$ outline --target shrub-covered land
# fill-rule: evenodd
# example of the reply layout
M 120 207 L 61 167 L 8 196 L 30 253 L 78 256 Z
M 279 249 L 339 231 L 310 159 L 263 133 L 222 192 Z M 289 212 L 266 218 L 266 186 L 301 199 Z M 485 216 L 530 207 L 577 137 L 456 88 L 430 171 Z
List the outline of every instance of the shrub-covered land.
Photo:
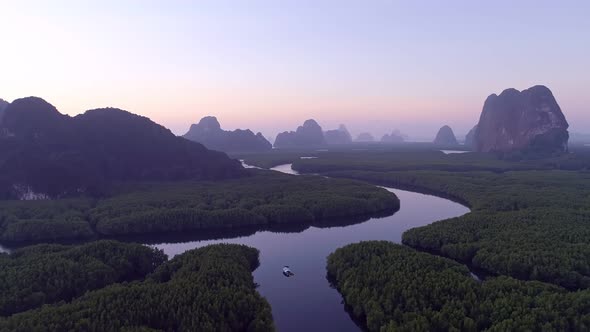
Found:
M 232 157 L 243 159 L 247 164 L 264 168 L 269 168 L 282 164 L 294 163 L 294 168 L 304 173 L 312 173 L 342 170 L 345 165 L 347 170 L 380 171 L 434 170 L 454 172 L 475 171 L 503 172 L 518 170 L 546 170 L 551 169 L 574 170 L 588 169 L 590 165 L 590 148 L 574 147 L 572 154 L 541 155 L 530 152 L 517 152 L 501 154 L 485 153 L 446 154 L 440 151 L 440 147 L 429 143 L 407 143 L 394 145 L 375 143 L 356 143 L 349 145 L 331 146 L 318 150 L 288 149 L 277 149 L 264 153 L 237 154 Z M 311 160 L 300 157 L 318 157 Z M 458 146 L 454 149 L 464 149 L 464 147 Z
M 590 193 L 590 172 L 580 171 L 561 171 L 557 170 L 539 171 L 516 171 L 497 173 L 480 171 L 474 172 L 416 171 L 393 171 L 387 172 L 342 170 L 321 173 L 330 177 L 347 178 L 362 180 L 374 183 L 449 196 L 463 202 L 474 210 L 491 211 L 512 211 L 535 207 L 553 206 L 566 208 L 581 209 L 590 206 L 583 196 Z
M 305 223 L 343 217 L 374 214 L 383 211 L 395 211 L 400 203 L 395 197 L 385 190 L 354 181 L 319 178 L 310 176 L 297 177 L 271 172 L 253 170 L 254 176 L 243 179 L 218 182 L 201 182 L 166 185 L 156 185 L 134 188 L 132 192 L 101 201 L 89 213 L 91 223 L 95 225 L 98 232 L 106 235 L 215 228 L 227 228 L 251 225 L 262 225 L 284 223 Z
M 590 287 L 590 203 L 590 173 L 586 171 L 541 170 L 544 161 L 528 161 L 533 167 L 535 162 L 540 170 L 494 172 L 484 171 L 450 171 L 427 170 L 405 171 L 368 171 L 348 169 L 349 165 L 338 158 L 340 165 L 336 167 L 336 161 L 328 159 L 323 161 L 319 159 L 303 160 L 293 166 L 299 171 L 320 172 L 327 163 L 333 170 L 320 173 L 332 177 L 351 178 L 390 186 L 446 196 L 470 206 L 473 212 L 460 217 L 437 222 L 426 226 L 409 230 L 403 236 L 403 243 L 416 248 L 435 252 L 485 270 L 494 274 L 507 275 L 520 279 L 545 281 L 573 289 Z M 390 156 L 380 159 L 374 154 L 357 160 L 373 160 L 374 169 L 386 169 L 394 157 Z
M 0 201 L 0 240 L 14 242 L 32 242 L 55 241 L 70 239 L 88 239 L 93 237 L 94 233 L 87 220 L 87 211 L 91 208 L 93 201 L 86 199 L 65 199 L 59 200 L 15 201 Z
M 497 331 L 582 331 L 590 329 L 590 290 L 568 292 L 559 287 L 535 281 L 521 281 L 507 277 L 492 277 L 480 283 L 471 278 L 467 268 L 451 260 L 421 252 L 385 241 L 370 241 L 346 246 L 331 254 L 328 259 L 328 275 L 343 295 L 346 303 L 350 306 L 350 313 L 371 331 L 478 331 L 482 330 Z
M 231 331 L 274 331 L 270 306 L 256 291 L 251 273 L 258 265 L 258 253 L 256 249 L 240 245 L 213 245 L 185 252 L 162 264 L 144 280 L 115 284 L 85 294 L 68 303 L 63 302 L 24 312 L 0 319 L 0 331 Z
M 324 174 L 361 179 L 393 186 L 449 195 L 471 206 L 473 211 L 466 215 L 406 231 L 403 236 L 404 243 L 416 248 L 438 252 L 446 256 L 498 274 L 508 275 L 521 279 L 546 281 L 572 289 L 590 287 L 590 209 L 590 173 L 563 171 L 533 171 L 496 174 L 487 172 L 465 173 L 431 172 L 424 171 L 410 172 L 354 172 L 339 171 Z
M 337 218 L 355 217 L 394 212 L 399 208 L 399 201 L 394 195 L 383 189 L 355 181 L 304 176 L 298 177 L 263 170 L 249 170 L 249 177 L 212 182 L 205 181 L 129 184 L 117 189 L 116 195 L 98 200 L 78 199 L 47 201 L 0 201 L 0 240 L 6 242 L 35 242 L 123 235 L 205 230 L 210 229 L 226 229 L 248 226 L 265 227 L 277 224 L 311 224 Z
M 9 255 L 5 254 L 0 255 L 0 315 L 8 315 L 38 307 L 44 304 L 70 300 L 83 294 L 87 291 L 100 288 L 113 283 L 141 279 L 166 260 L 166 256 L 161 251 L 140 245 L 105 240 L 94 242 L 79 246 L 47 245 L 37 245 L 17 250 Z
M 296 160 L 292 167 L 299 172 L 319 173 L 326 176 L 355 179 L 449 197 L 470 206 L 473 212 L 460 217 L 441 221 L 405 232 L 402 243 L 430 253 L 421 252 L 387 243 L 365 243 L 342 248 L 329 257 L 328 272 L 351 308 L 351 314 L 370 330 L 433 331 L 459 330 L 472 331 L 478 330 L 581 331 L 590 329 L 590 178 L 586 152 L 541 158 L 501 159 L 497 156 L 472 154 L 441 156 L 434 162 L 429 157 L 413 165 L 415 158 L 403 153 L 382 154 L 373 151 L 352 157 L 352 153 L 323 154 L 317 159 Z M 499 277 L 490 277 L 480 284 L 470 278 L 466 269 L 457 263 L 429 254 L 433 252 L 490 272 Z

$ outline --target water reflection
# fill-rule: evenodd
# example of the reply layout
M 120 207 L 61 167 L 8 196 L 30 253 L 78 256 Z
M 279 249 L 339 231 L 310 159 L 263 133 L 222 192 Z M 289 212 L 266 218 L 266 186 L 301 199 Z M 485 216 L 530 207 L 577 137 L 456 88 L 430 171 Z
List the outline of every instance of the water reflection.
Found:
M 282 165 L 279 165 L 269 169 L 281 172 L 286 174 L 299 175 L 299 173 L 291 168 L 291 164 L 286 164 Z
M 471 152 L 472 151 L 456 150 L 439 150 L 445 154 L 459 154 Z
M 162 249 L 171 257 L 191 249 L 217 243 L 240 243 L 260 249 L 260 265 L 253 273 L 256 282 L 259 286 L 258 291 L 271 303 L 273 316 L 279 331 L 325 330 L 330 331 L 359 331 L 358 327 L 345 310 L 341 295 L 332 287 L 326 277 L 326 257 L 337 248 L 356 242 L 370 240 L 387 240 L 400 243 L 403 232 L 408 229 L 429 224 L 434 221 L 459 216 L 469 212 L 468 208 L 446 199 L 407 191 L 385 188 L 397 195 L 401 202 L 401 209 L 392 215 L 359 220 L 344 220 L 306 226 L 301 229 L 294 228 L 290 230 L 267 229 L 250 233 L 234 234 L 239 237 L 228 237 L 221 239 L 195 240 L 181 240 L 172 238 L 168 241 L 154 242 L 145 242 Z M 290 165 L 279 165 L 272 170 L 295 174 Z M 294 276 L 286 278 L 280 273 L 286 264 L 295 272 Z
M 391 215 L 397 211 L 390 211 L 377 214 L 371 217 L 365 216 L 359 216 L 318 221 L 307 224 L 287 224 L 259 225 L 219 229 L 210 229 L 167 233 L 147 234 L 125 235 L 109 237 L 111 239 L 128 242 L 136 242 L 151 245 L 165 243 L 178 243 L 210 240 L 224 242 L 224 240 L 238 239 L 248 237 L 260 232 L 267 232 L 285 234 L 300 233 L 312 227 L 320 229 L 324 228 L 343 227 L 365 222 L 371 219 L 382 218 Z M 73 242 L 66 242 L 68 244 Z
M 356 331 L 360 329 L 349 316 L 343 303 L 341 295 L 332 287 L 326 276 L 326 257 L 338 248 L 354 242 L 370 240 L 386 240 L 400 243 L 402 234 L 407 229 L 426 225 L 438 220 L 459 216 L 469 212 L 468 208 L 446 199 L 408 191 L 386 188 L 397 195 L 401 203 L 401 209 L 394 214 L 384 215 L 372 218 L 362 217 L 332 220 L 304 225 L 273 225 L 264 229 L 247 227 L 235 229 L 212 230 L 150 236 L 123 237 L 118 239 L 142 243 L 159 248 L 171 257 L 191 249 L 218 243 L 232 243 L 243 244 L 257 248 L 260 252 L 260 265 L 253 273 L 255 281 L 259 286 L 258 290 L 270 303 L 278 331 L 316 331 L 320 330 L 333 331 Z M 290 174 L 298 174 L 288 165 L 281 165 L 271 169 Z M 287 265 L 295 274 L 286 278 L 282 269 Z M 7 251 L 1 245 L 0 251 Z

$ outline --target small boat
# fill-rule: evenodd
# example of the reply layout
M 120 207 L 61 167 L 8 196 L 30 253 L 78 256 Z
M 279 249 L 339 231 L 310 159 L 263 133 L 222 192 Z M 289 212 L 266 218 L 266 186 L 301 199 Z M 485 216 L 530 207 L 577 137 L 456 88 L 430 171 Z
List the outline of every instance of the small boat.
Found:
M 284 266 L 283 269 L 283 274 L 287 277 L 293 276 L 295 274 L 290 270 L 289 266 Z

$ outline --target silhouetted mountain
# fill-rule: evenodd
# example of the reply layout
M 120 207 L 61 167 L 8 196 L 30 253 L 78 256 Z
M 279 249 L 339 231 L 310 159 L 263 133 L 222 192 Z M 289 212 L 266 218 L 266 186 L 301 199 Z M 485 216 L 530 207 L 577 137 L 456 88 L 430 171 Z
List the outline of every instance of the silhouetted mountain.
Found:
M 4 114 L 5 109 L 9 104 L 8 102 L 0 98 L 0 123 L 2 123 L 2 121 Z
M 547 87 L 537 85 L 521 92 L 515 89 L 504 90 L 500 95 L 492 94 L 486 100 L 480 118 L 475 138 L 475 146 L 477 151 L 485 152 L 494 151 L 506 152 L 515 150 L 530 149 L 547 152 L 560 151 L 567 151 L 567 144 L 569 135 L 567 130 L 568 124 L 552 93 Z
M 434 140 L 434 144 L 441 145 L 454 145 L 458 144 L 458 143 L 454 134 L 451 128 L 447 125 L 441 127 L 438 132 Z
M 112 181 L 143 180 L 170 180 L 191 178 L 200 179 L 218 179 L 242 175 L 242 168 L 238 161 L 229 159 L 224 153 L 208 150 L 200 144 L 176 136 L 167 129 L 146 118 L 115 108 L 98 109 L 73 117 L 59 113 L 55 107 L 40 98 L 30 97 L 16 100 L 6 108 L 0 132 L 0 197 L 53 197 L 60 197 L 78 193 L 100 194 Z
M 475 125 L 467 134 L 465 138 L 465 146 L 474 148 L 475 144 L 475 133 L 477 129 L 477 125 Z
M 396 129 L 390 134 L 386 134 L 381 138 L 381 142 L 392 143 L 401 143 L 405 141 L 405 140 L 402 133 L 398 130 Z
M 364 133 L 360 133 L 355 140 L 355 142 L 374 142 L 374 138 L 373 135 L 367 132 L 362 132 Z
M 209 149 L 227 152 L 257 152 L 271 150 L 272 146 L 261 133 L 254 134 L 251 130 L 243 130 L 239 129 L 232 131 L 228 131 L 222 130 L 218 121 L 214 116 L 208 116 L 201 119 L 199 123 L 191 125 L 190 129 L 183 137 L 202 144 Z
M 350 134 L 344 124 L 341 124 L 338 129 L 325 131 L 324 134 L 325 140 L 327 144 L 348 144 L 352 143 L 352 138 Z
M 296 131 L 284 132 L 277 135 L 274 146 L 278 148 L 312 147 L 322 145 L 326 143 L 322 129 L 316 121 L 311 119 L 305 121 L 303 125 L 298 127 Z

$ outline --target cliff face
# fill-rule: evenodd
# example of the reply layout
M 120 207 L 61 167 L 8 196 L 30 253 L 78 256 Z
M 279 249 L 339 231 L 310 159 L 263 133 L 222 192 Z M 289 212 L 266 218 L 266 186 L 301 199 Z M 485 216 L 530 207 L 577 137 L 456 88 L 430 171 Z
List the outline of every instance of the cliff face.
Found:
M 214 117 L 208 116 L 201 119 L 199 123 L 191 125 L 190 130 L 182 137 L 202 144 L 209 149 L 227 152 L 255 152 L 266 151 L 272 149 L 272 145 L 265 139 L 261 133 L 254 134 L 250 129 L 244 130 L 239 129 L 232 131 L 228 131 L 222 130 L 218 120 Z
M 457 145 L 458 143 L 454 134 L 451 128 L 447 125 L 446 125 L 442 127 L 441 127 L 438 132 L 434 141 L 435 144 L 442 145 Z
M 550 152 L 556 151 L 561 152 L 567 151 L 567 143 L 569 136 L 567 129 L 569 126 L 551 91 L 546 86 L 535 86 L 521 92 L 515 89 L 506 89 L 499 95 L 492 94 L 486 100 L 480 118 L 474 141 L 475 149 L 481 152 L 487 152 L 494 151 L 505 152 L 530 148 L 541 151 Z
M 475 142 L 475 134 L 477 130 L 477 125 L 475 125 L 467 134 L 465 138 L 465 146 L 469 147 L 474 148 Z
M 322 129 L 316 121 L 311 119 L 305 121 L 303 125 L 298 127 L 296 131 L 284 132 L 277 135 L 274 146 L 278 148 L 312 147 L 322 145 L 326 143 Z

